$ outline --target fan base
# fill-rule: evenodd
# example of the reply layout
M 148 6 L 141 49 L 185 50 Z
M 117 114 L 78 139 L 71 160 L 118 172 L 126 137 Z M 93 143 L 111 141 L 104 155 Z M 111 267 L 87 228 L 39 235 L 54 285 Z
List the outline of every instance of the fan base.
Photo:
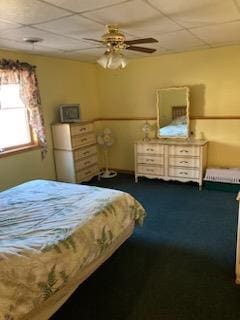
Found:
M 112 170 L 107 170 L 100 173 L 100 178 L 112 178 L 116 176 L 117 176 L 117 172 Z

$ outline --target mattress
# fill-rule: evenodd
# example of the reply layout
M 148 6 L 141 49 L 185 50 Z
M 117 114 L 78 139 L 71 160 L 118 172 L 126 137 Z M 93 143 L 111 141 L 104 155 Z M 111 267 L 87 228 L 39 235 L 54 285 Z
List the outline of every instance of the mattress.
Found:
M 135 223 L 142 223 L 145 213 L 143 207 L 129 194 L 119 191 L 102 188 L 40 180 L 34 180 L 0 193 L 0 319 L 32 319 L 45 308 L 52 304 L 51 311 L 46 313 L 46 319 L 60 306 L 78 285 L 82 281 L 100 264 L 108 258 L 111 254 L 131 233 L 132 228 Z

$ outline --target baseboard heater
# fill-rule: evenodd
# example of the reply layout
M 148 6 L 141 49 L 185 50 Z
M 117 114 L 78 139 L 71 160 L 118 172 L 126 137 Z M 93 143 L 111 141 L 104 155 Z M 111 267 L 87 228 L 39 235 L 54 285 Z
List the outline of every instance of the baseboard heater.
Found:
M 204 181 L 219 182 L 236 184 L 240 184 L 240 168 L 207 168 L 206 173 L 204 179 Z

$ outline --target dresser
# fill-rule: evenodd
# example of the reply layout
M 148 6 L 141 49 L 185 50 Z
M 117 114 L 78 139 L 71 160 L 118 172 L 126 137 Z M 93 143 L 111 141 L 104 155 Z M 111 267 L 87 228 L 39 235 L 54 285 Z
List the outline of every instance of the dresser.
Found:
M 52 125 L 52 130 L 54 150 L 54 154 L 56 170 L 57 180 L 60 181 L 77 183 L 90 180 L 94 176 L 98 175 L 99 173 L 97 150 L 96 141 L 93 124 L 92 122 L 82 122 L 78 123 L 62 123 Z
M 199 183 L 199 190 L 202 186 L 203 175 L 206 167 L 207 159 L 207 141 L 203 140 L 189 140 L 153 139 L 148 141 L 139 141 L 135 143 L 135 181 L 138 182 L 138 177 L 143 176 L 149 178 L 157 178 L 165 180 L 174 180 L 183 182 L 187 182 L 191 181 Z

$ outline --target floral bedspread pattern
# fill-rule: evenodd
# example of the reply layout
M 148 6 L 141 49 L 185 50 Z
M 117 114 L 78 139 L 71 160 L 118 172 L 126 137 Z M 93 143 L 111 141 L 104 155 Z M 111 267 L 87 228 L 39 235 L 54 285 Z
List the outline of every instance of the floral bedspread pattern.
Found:
M 109 189 L 41 180 L 34 180 L 0 193 L 0 320 L 13 320 L 20 319 L 64 287 L 67 282 L 72 278 L 83 268 L 104 252 L 108 247 L 132 221 L 143 223 L 145 212 L 141 205 L 127 193 Z

